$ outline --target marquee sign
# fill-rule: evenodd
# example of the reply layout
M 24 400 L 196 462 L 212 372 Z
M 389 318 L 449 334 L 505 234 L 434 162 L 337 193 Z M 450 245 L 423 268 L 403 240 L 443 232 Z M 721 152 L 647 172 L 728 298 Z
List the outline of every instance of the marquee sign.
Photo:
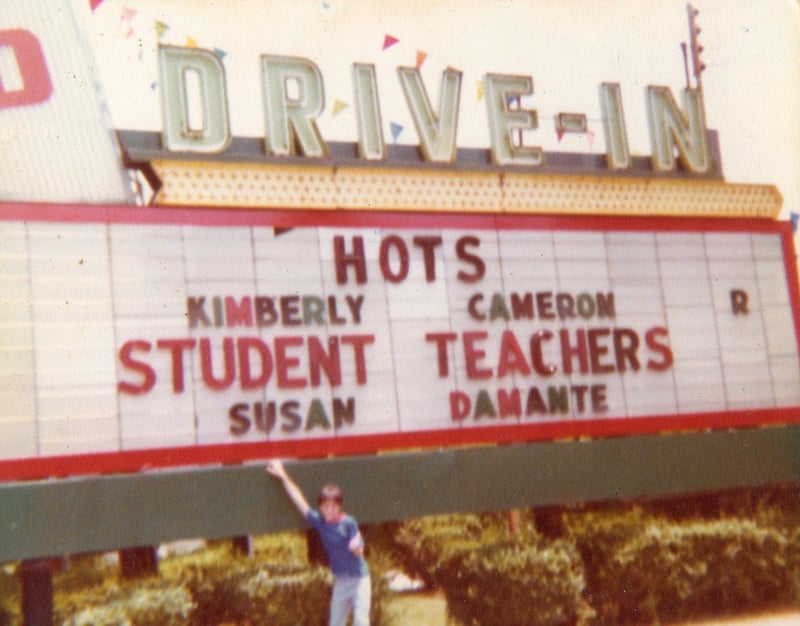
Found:
M 0 358 L 2 378 L 0 475 L 7 478 L 93 471 L 126 471 L 148 466 L 241 461 L 275 455 L 355 454 L 393 449 L 797 422 L 800 403 L 797 276 L 788 225 L 771 221 L 643 219 L 611 224 L 600 219 L 518 216 L 289 212 L 7 204 L 0 208 L 4 283 L 16 286 L 4 305 Z
M 374 64 L 351 64 L 356 141 L 330 141 L 321 131 L 319 120 L 325 109 L 325 78 L 319 66 L 307 57 L 260 54 L 260 73 L 252 78 L 261 84 L 264 130 L 262 138 L 231 136 L 225 62 L 215 50 L 162 45 L 158 52 L 163 132 L 120 132 L 128 166 L 144 170 L 155 191 L 154 204 L 190 206 L 246 206 L 262 208 L 364 209 L 365 205 L 375 210 L 571 214 L 775 217 L 783 201 L 775 186 L 727 184 L 723 179 L 716 134 L 706 128 L 702 89 L 686 86 L 679 105 L 670 87 L 651 85 L 644 90 L 651 156 L 634 156 L 630 153 L 620 85 L 605 81 L 598 86 L 605 154 L 546 152 L 535 144 L 540 114 L 526 102 L 533 93 L 533 76 L 486 71 L 480 82 L 486 117 L 469 123 L 487 124 L 489 148 L 462 148 L 457 145 L 463 72 L 449 67 L 441 73 L 438 105 L 434 105 L 419 68 L 397 66 L 396 77 L 419 141 L 417 146 L 388 146 L 383 133 L 382 108 Z M 556 135 L 587 132 L 587 114 L 559 111 L 555 117 Z

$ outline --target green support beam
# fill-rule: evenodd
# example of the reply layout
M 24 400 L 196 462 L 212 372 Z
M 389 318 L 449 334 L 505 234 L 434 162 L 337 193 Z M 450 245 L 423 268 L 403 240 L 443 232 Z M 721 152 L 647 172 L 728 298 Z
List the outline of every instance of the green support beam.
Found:
M 738 430 L 449 449 L 306 461 L 287 465 L 293 475 L 312 500 L 323 482 L 336 481 L 346 490 L 346 508 L 364 523 L 411 518 L 428 514 L 490 510 L 587 501 L 641 498 L 800 481 L 800 426 Z M 0 484 L 0 562 L 147 545 L 185 538 L 219 538 L 286 530 L 303 526 L 278 483 L 264 473 L 263 465 L 188 468 L 126 475 L 94 476 Z

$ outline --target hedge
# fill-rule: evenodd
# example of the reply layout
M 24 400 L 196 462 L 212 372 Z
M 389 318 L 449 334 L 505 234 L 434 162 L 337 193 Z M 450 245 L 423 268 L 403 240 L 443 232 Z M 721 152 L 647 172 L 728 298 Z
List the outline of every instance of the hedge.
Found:
M 580 618 L 582 593 L 585 583 L 579 556 L 573 545 L 559 540 L 544 546 L 535 541 L 516 539 L 487 545 L 459 552 L 445 562 L 439 571 L 439 581 L 445 593 L 450 614 L 464 624 L 487 626 L 556 626 L 576 624 Z
M 661 503 L 650 511 L 641 506 L 613 505 L 579 510 L 566 509 L 562 512 L 564 533 L 560 539 L 546 539 L 527 525 L 518 538 L 510 538 L 501 518 L 477 515 L 439 516 L 411 521 L 399 528 L 398 541 L 407 548 L 405 563 L 414 571 L 421 571 L 444 592 L 451 616 L 469 626 L 503 624 L 627 624 L 664 623 L 752 612 L 783 607 L 800 606 L 800 519 L 797 504 L 765 505 L 762 499 L 748 520 L 728 514 L 716 519 L 689 518 L 687 509 L 673 519 L 653 512 L 662 509 Z M 535 512 L 529 512 L 527 520 L 535 519 Z
M 330 574 L 322 567 L 279 570 L 247 563 L 230 563 L 212 571 L 197 571 L 184 574 L 184 579 L 197 605 L 191 616 L 191 624 L 243 623 L 246 619 L 253 623 L 280 626 L 295 626 L 302 623 L 311 626 L 326 626 L 328 619 L 328 608 L 330 600 Z
M 400 531 L 398 538 L 410 551 L 417 563 L 444 592 L 450 615 L 460 623 L 473 626 L 555 626 L 576 624 L 585 616 L 582 595 L 585 583 L 579 553 L 571 541 L 546 541 L 529 527 L 515 537 L 509 537 L 504 523 L 495 516 L 464 515 L 460 516 L 439 516 L 411 522 Z
M 497 530 L 490 527 L 476 514 L 431 516 L 412 520 L 402 525 L 397 532 L 396 541 L 405 548 L 405 558 L 402 562 L 403 567 L 409 574 L 421 574 L 430 586 L 438 584 L 439 570 L 447 559 L 461 551 L 473 549 L 482 543 L 496 540 L 503 536 Z
M 638 507 L 625 511 L 609 512 L 584 512 L 579 515 L 567 515 L 566 529 L 580 551 L 587 578 L 586 599 L 596 612 L 595 624 L 634 624 L 673 621 L 747 612 L 796 604 L 800 599 L 800 549 L 797 544 L 799 530 L 794 530 L 794 539 L 781 528 L 763 526 L 753 521 L 730 517 L 714 520 L 690 520 L 674 521 L 651 515 Z
M 610 581 L 615 581 L 620 600 L 620 615 L 635 622 L 643 614 L 652 614 L 664 622 L 719 614 L 721 609 L 734 614 L 790 604 L 793 599 L 797 566 L 790 562 L 789 540 L 775 529 L 762 528 L 751 521 L 730 518 L 716 521 L 701 521 L 678 524 L 650 523 L 622 547 L 608 565 Z
M 269 624 L 273 626 L 325 626 L 328 622 L 332 577 L 326 567 L 308 566 L 305 539 L 303 533 L 284 533 L 253 538 L 253 557 L 238 554 L 225 543 L 214 545 L 196 553 L 162 559 L 159 577 L 126 582 L 100 557 L 83 561 L 56 577 L 55 623 L 67 626 L 168 626 L 231 623 Z M 382 572 L 387 561 L 378 554 L 370 559 L 370 567 L 373 572 L 373 624 L 381 623 L 387 584 Z
M 66 626 L 179 626 L 187 624 L 194 608 L 191 592 L 183 586 L 165 585 L 159 580 L 154 579 L 145 583 L 121 586 L 111 583 L 80 593 L 74 593 L 56 603 L 55 608 L 54 623 Z
M 10 626 L 21 621 L 20 610 L 20 601 L 21 593 L 19 579 L 16 573 L 16 567 L 11 563 L 0 568 L 0 626 Z
M 70 626 L 96 625 L 153 626 L 203 625 L 230 622 L 243 622 L 294 625 L 299 623 L 322 626 L 326 625 L 330 593 L 330 575 L 326 569 L 309 567 L 305 559 L 305 541 L 299 534 L 288 533 L 255 540 L 253 558 L 237 554 L 226 544 L 215 545 L 196 553 L 162 559 L 159 576 L 133 581 L 123 581 L 118 571 L 99 558 L 79 562 L 55 577 L 55 623 Z M 98 580 L 98 571 L 104 574 Z

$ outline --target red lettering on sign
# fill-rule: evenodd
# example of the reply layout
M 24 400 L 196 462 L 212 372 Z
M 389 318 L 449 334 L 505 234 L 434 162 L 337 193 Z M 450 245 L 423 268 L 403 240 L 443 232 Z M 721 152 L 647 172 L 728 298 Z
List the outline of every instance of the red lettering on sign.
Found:
M 649 359 L 647 363 L 648 369 L 656 371 L 664 371 L 673 365 L 673 354 L 671 348 L 667 345 L 659 341 L 659 338 L 664 339 L 668 338 L 668 332 L 666 328 L 662 327 L 653 327 L 646 332 L 645 337 L 646 343 L 649 348 L 662 356 L 661 360 Z
M 124 343 L 120 351 L 120 360 L 123 366 L 136 372 L 142 377 L 140 383 L 132 383 L 121 380 L 118 384 L 118 390 L 121 392 L 136 395 L 147 393 L 154 387 L 156 380 L 156 374 L 153 368 L 145 362 L 137 360 L 132 353 L 138 351 L 149 353 L 152 347 L 150 342 L 142 340 L 135 340 Z
M 338 285 L 347 284 L 348 280 L 347 267 L 352 266 L 356 274 L 356 283 L 363 284 L 367 282 L 367 274 L 366 257 L 363 237 L 359 236 L 353 236 L 352 241 L 353 252 L 346 252 L 345 241 L 343 236 L 336 236 L 333 241 L 334 251 L 334 262 L 336 269 L 336 277 Z
M 395 235 L 391 235 L 382 240 L 380 247 L 380 253 L 379 257 L 382 274 L 387 281 L 394 283 L 398 283 L 405 280 L 409 271 L 409 254 L 408 249 L 403 239 Z M 393 271 L 390 262 L 390 254 L 392 247 L 396 253 L 398 267 L 397 271 Z
M 9 89 L 10 77 L 0 74 L 0 109 L 37 104 L 48 100 L 52 93 L 53 88 L 43 51 L 39 40 L 29 31 L 21 29 L 0 30 L 0 48 L 10 48 L 18 70 L 21 85 Z
M 486 356 L 486 352 L 474 344 L 478 341 L 482 341 L 488 337 L 488 333 L 484 331 L 463 332 L 463 343 L 468 379 L 479 379 L 490 378 L 493 371 L 489 368 L 480 367 L 480 363 Z

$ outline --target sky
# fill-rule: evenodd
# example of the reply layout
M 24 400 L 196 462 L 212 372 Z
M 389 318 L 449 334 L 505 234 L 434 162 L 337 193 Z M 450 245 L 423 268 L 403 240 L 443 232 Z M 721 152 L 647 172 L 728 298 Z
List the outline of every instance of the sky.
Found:
M 463 72 L 457 146 L 489 147 L 485 102 L 477 87 L 485 72 L 532 76 L 535 93 L 523 99 L 523 107 L 537 109 L 540 127 L 529 137 L 547 151 L 604 153 L 598 89 L 602 82 L 620 83 L 631 152 L 650 155 L 644 96 L 646 85 L 668 85 L 678 99 L 686 81 L 681 42 L 689 42 L 687 7 L 683 0 L 543 0 L 522 2 L 518 0 L 273 0 L 269 1 L 103 0 L 93 11 L 88 0 L 73 0 L 94 52 L 97 71 L 116 129 L 162 130 L 157 57 L 158 45 L 194 46 L 215 50 L 224 57 L 231 131 L 234 136 L 264 136 L 259 58 L 263 54 L 299 56 L 312 60 L 323 74 L 326 106 L 318 125 L 326 141 L 357 140 L 350 73 L 353 63 L 371 63 L 376 69 L 385 137 L 400 144 L 419 144 L 396 75 L 397 66 L 419 66 L 433 105 L 437 107 L 441 72 L 450 66 Z M 796 0 L 695 0 L 705 70 L 702 74 L 708 128 L 719 131 L 724 174 L 729 182 L 777 185 L 784 199 L 782 220 L 800 211 L 800 3 Z M 558 112 L 586 113 L 589 133 L 558 137 L 553 120 Z

